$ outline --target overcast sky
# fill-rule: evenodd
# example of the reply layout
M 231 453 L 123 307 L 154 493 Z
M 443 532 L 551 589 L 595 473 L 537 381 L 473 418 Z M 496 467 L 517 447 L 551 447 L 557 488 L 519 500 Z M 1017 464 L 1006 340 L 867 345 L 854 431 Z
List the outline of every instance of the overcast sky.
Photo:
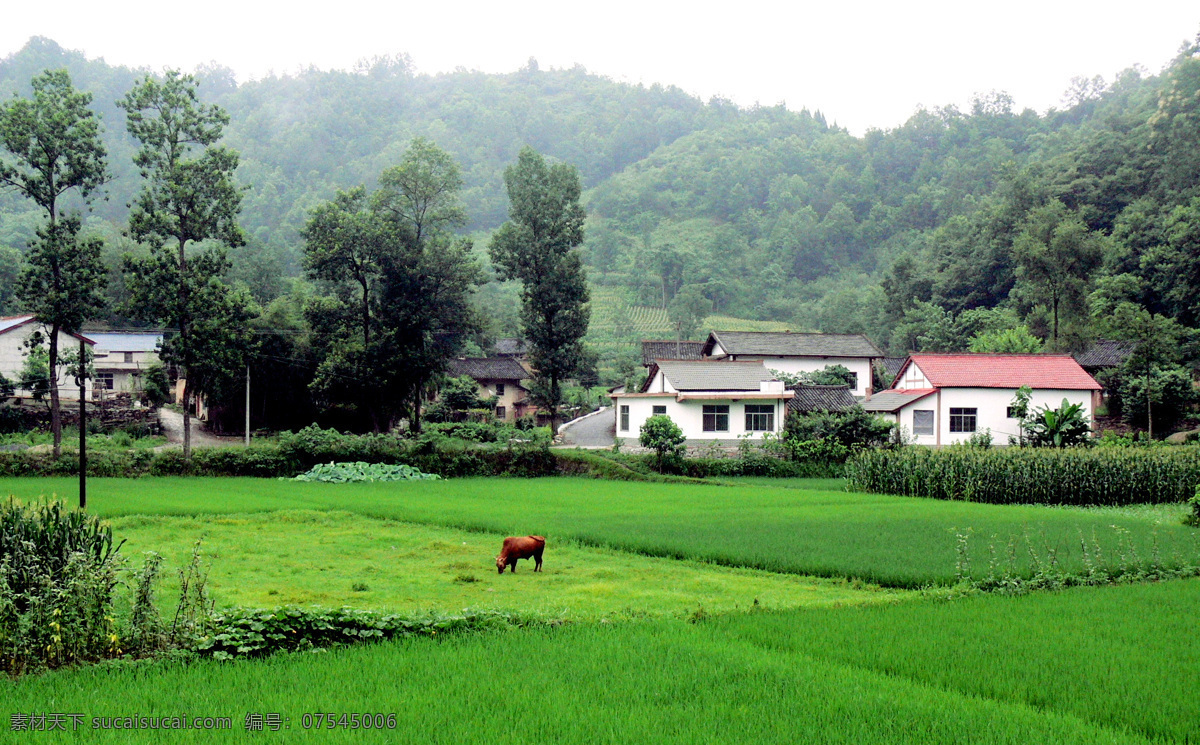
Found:
M 251 0 L 186 3 L 139 0 L 68 0 L 47 5 L 24 1 L 6 9 L 0 27 L 0 58 L 19 50 L 31 36 L 40 35 L 112 63 L 137 67 L 190 69 L 210 60 L 234 69 L 241 81 L 310 67 L 350 69 L 359 59 L 407 52 L 420 73 L 434 73 L 462 68 L 511 73 L 533 56 L 543 69 L 581 64 L 590 71 L 624 81 L 676 85 L 705 99 L 718 94 L 744 105 L 785 103 L 791 109 L 817 109 L 857 134 L 870 127 L 890 128 L 901 124 L 919 106 L 966 105 L 973 93 L 1001 90 L 1011 93 L 1018 107 L 1044 110 L 1059 103 L 1072 77 L 1101 75 L 1107 80 L 1136 63 L 1154 74 L 1176 55 L 1182 43 L 1200 34 L 1200 3 L 1196 0 L 1090 1 L 910 2 L 670 2 L 613 0 L 593 3 L 549 2 L 364 2 L 360 1 L 268 3 Z

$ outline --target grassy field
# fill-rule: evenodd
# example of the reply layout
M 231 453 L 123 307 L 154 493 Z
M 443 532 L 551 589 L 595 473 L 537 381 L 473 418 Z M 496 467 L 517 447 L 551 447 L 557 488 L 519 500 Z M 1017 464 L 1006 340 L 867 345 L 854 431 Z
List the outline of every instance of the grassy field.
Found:
M 128 557 L 153 548 L 178 568 L 200 536 L 217 602 L 262 606 L 317 603 L 391 611 L 495 608 L 577 620 L 567 625 L 403 641 L 255 661 L 107 664 L 0 682 L 0 731 L 10 732 L 13 713 L 82 713 L 80 732 L 26 734 L 40 742 L 195 743 L 255 741 L 472 743 L 535 739 L 546 742 L 1114 743 L 1197 742 L 1196 681 L 1200 679 L 1200 649 L 1195 630 L 1200 580 L 1090 588 L 1012 597 L 880 590 L 848 579 L 875 575 L 902 587 L 954 578 L 956 535 L 968 530 L 1001 545 L 1023 536 L 1061 548 L 1059 560 L 1069 565 L 1079 535 L 1095 533 L 1109 551 L 1196 551 L 1198 530 L 1182 527 L 1173 508 L 1086 509 L 998 506 L 845 493 L 837 480 L 738 480 L 735 485 L 636 484 L 570 479 L 470 479 L 423 483 L 332 485 L 249 479 L 91 479 L 88 507 L 110 519 Z M 93 730 L 92 717 L 135 716 L 231 717 L 231 732 Z M 523 561 L 517 575 L 497 576 L 492 560 L 503 534 L 543 533 L 550 539 L 543 574 Z M 303 715 L 317 712 L 395 714 L 395 730 L 308 729 Z M 5 479 L 0 491 L 26 498 L 53 493 L 74 497 L 70 479 Z M 245 731 L 246 714 L 280 714 L 286 735 Z M 813 580 L 814 568 L 837 579 Z
M 113 534 L 128 539 L 121 552 L 137 561 L 142 551 L 154 550 L 163 555 L 168 567 L 185 566 L 196 541 L 200 538 L 213 598 L 219 606 L 272 607 L 278 605 L 349 606 L 391 612 L 498 610 L 577 620 L 640 618 L 662 615 L 683 616 L 697 612 L 722 613 L 754 607 L 779 608 L 885 602 L 902 594 L 832 579 L 819 579 L 688 561 L 677 561 L 585 546 L 570 541 L 550 543 L 542 573 L 534 575 L 532 561 L 520 561 L 517 574 L 498 575 L 493 561 L 504 536 L 376 519 L 344 511 L 287 510 L 200 517 L 135 516 L 113 519 Z M 177 583 L 169 572 L 159 599 L 164 611 L 177 595 Z
M 92 667 L 6 683 L 0 726 L 7 732 L 9 712 L 82 712 L 86 742 L 130 742 L 129 732 L 89 730 L 92 717 L 140 714 L 232 717 L 234 731 L 221 736 L 200 732 L 152 733 L 141 740 L 159 743 L 269 741 L 470 743 L 528 741 L 565 743 L 792 742 L 865 743 L 1129 743 L 1194 741 L 1200 734 L 1193 684 L 1200 672 L 1191 622 L 1200 583 L 1183 581 L 1158 585 L 1089 589 L 1014 598 L 990 596 L 958 602 L 743 614 L 692 624 L 676 621 L 584 625 L 436 640 L 425 639 L 241 663 L 158 664 L 146 667 Z M 395 731 L 304 730 L 305 712 L 394 712 L 398 723 Z M 289 729 L 284 736 L 243 732 L 246 713 L 280 713 Z M 38 733 L 38 742 L 78 742 L 72 733 Z
M 341 510 L 369 517 L 506 535 L 539 534 L 551 539 L 669 558 L 683 558 L 775 572 L 854 579 L 903 589 L 954 582 L 960 562 L 956 535 L 969 533 L 970 572 L 978 578 L 1011 563 L 1015 573 L 1030 573 L 1034 557 L 1046 564 L 1052 551 L 1063 569 L 1082 570 L 1081 538 L 1094 556 L 1098 544 L 1101 564 L 1117 561 L 1122 553 L 1148 559 L 1156 550 L 1163 559 L 1200 556 L 1200 539 L 1194 529 L 1155 520 L 1135 511 L 1123 517 L 1110 512 L 1031 506 L 1002 506 L 833 491 L 826 480 L 813 489 L 772 487 L 763 485 L 727 486 L 624 483 L 584 479 L 467 479 L 432 482 L 331 485 L 259 479 L 150 478 L 133 481 L 90 479 L 88 509 L 107 517 L 142 514 L 179 515 L 230 514 L 284 509 Z M 76 486 L 71 479 L 7 479 L 0 488 L 24 498 L 53 493 L 72 495 Z M 485 560 L 496 553 L 487 548 Z

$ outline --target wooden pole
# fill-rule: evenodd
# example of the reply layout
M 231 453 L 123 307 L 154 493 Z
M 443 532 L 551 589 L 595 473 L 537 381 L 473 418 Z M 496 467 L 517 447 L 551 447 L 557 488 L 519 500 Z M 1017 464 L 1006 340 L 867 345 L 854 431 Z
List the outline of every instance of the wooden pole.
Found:
M 250 367 L 247 363 L 246 370 L 245 405 L 245 424 L 244 445 L 249 448 L 250 442 L 250 407 L 251 403 L 250 398 Z
M 86 437 L 87 422 L 86 417 L 86 348 L 84 339 L 81 335 L 79 347 L 79 364 L 78 375 L 80 417 L 79 426 L 79 505 L 81 510 L 86 509 L 86 486 L 87 470 Z

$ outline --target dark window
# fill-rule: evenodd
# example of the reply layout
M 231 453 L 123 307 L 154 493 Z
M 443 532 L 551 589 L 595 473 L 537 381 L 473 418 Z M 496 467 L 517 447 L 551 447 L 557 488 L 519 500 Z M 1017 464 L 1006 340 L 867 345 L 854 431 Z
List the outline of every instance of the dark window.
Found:
M 750 432 L 763 431 L 774 432 L 774 405 L 769 404 L 763 405 L 757 405 L 747 404 L 745 407 L 745 430 Z
M 99 372 L 95 376 L 94 387 L 98 389 L 110 390 L 114 390 L 114 377 L 112 373 Z
M 1016 412 L 1014 407 L 1008 406 L 1006 409 L 1006 417 L 1010 419 L 1019 419 L 1021 418 Z
M 656 405 L 652 407 L 652 415 L 666 415 L 667 411 L 666 406 L 660 405 Z
M 858 387 L 858 377 L 856 372 L 850 372 L 848 376 L 849 380 L 849 386 L 851 390 L 856 390 Z
M 704 405 L 702 410 L 703 426 L 703 431 L 710 432 L 725 432 L 729 431 L 729 405 Z
M 505 393 L 505 384 L 501 383 L 496 383 L 496 396 L 503 396 Z
M 506 407 L 502 406 L 497 406 L 495 412 L 496 419 L 503 420 L 506 418 Z
M 954 432 L 972 433 L 976 431 L 977 408 L 950 408 L 950 432 Z
M 133 363 L 133 352 L 124 352 L 124 363 Z
M 935 434 L 935 419 L 933 410 L 913 410 L 913 435 L 927 435 L 931 436 Z
M 619 429 L 622 431 L 629 431 L 629 405 L 621 405 L 619 410 L 620 412 L 620 422 Z

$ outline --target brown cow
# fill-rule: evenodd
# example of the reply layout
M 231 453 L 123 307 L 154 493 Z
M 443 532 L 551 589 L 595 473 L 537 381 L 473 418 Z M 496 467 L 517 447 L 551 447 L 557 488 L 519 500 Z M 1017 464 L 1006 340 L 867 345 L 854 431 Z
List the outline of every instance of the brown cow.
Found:
M 511 565 L 511 572 L 515 573 L 518 560 L 533 557 L 535 561 L 535 573 L 542 570 L 542 557 L 545 546 L 545 538 L 541 536 L 528 536 L 526 537 L 508 537 L 504 539 L 500 555 L 496 556 L 496 563 L 499 574 L 503 574 L 506 567 Z

